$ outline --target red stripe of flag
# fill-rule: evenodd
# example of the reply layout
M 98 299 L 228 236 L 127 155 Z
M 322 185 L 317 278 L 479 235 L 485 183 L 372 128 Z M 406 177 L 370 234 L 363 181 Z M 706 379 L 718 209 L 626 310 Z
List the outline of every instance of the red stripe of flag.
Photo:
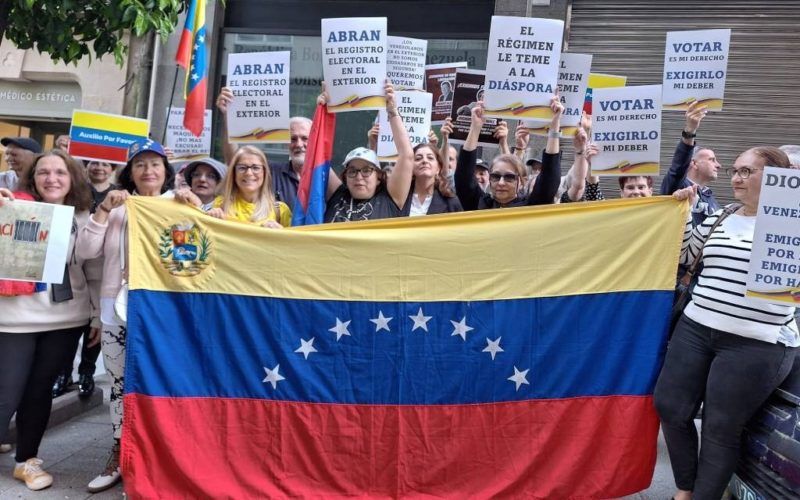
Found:
M 191 0 L 188 8 L 185 22 L 178 48 L 176 54 L 176 63 L 185 69 L 188 69 L 190 62 L 193 37 L 193 29 L 195 21 L 195 17 L 197 0 Z
M 69 153 L 74 156 L 89 158 L 94 158 L 100 160 L 112 162 L 123 163 L 127 162 L 127 147 L 114 147 L 80 142 L 72 140 L 69 147 Z

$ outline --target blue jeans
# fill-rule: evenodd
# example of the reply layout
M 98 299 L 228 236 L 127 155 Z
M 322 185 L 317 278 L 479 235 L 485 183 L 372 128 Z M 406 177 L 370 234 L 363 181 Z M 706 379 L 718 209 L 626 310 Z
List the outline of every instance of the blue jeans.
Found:
M 654 397 L 656 408 L 662 421 L 662 427 L 677 487 L 682 490 L 692 490 L 695 499 L 719 500 L 735 469 L 738 460 L 742 430 L 748 421 L 790 372 L 797 349 L 740 336 L 700 325 L 683 315 L 679 321 L 669 345 L 663 367 L 656 385 Z M 704 405 L 702 433 L 698 459 L 698 435 L 693 421 L 702 401 Z

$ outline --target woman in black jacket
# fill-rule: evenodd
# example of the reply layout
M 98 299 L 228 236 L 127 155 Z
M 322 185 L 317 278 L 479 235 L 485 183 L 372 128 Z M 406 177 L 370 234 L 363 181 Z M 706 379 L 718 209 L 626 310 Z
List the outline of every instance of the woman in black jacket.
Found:
M 423 143 L 414 147 L 413 179 L 410 192 L 402 211 L 403 215 L 408 216 L 429 215 L 452 212 L 459 212 L 463 210 L 459 201 L 449 186 L 447 180 L 443 174 L 443 161 L 439 149 L 428 143 Z
M 560 181 L 560 146 L 559 139 L 560 119 L 564 108 L 558 97 L 554 95 L 550 105 L 554 114 L 550 124 L 547 146 L 542 156 L 542 168 L 536 182 L 529 195 L 525 196 L 520 195 L 522 183 L 525 173 L 525 167 L 517 156 L 510 154 L 501 154 L 493 159 L 490 166 L 490 184 L 488 192 L 484 192 L 478 184 L 474 174 L 477 157 L 478 138 L 485 119 L 484 114 L 483 102 L 479 101 L 472 110 L 470 131 L 459 155 L 455 176 L 456 193 L 464 210 L 474 210 L 523 206 L 554 203 Z

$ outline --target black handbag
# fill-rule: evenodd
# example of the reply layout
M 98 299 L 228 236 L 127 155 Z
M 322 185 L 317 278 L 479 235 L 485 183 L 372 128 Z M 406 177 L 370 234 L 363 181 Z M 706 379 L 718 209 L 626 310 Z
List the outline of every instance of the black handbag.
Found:
M 697 255 L 685 274 L 680 277 L 676 286 L 676 298 L 673 305 L 670 318 L 669 335 L 671 337 L 678 322 L 691 298 L 693 290 L 697 282 L 698 269 L 702 261 L 703 249 L 710 236 L 721 223 L 730 215 L 739 209 L 743 205 L 736 203 L 726 206 L 720 215 L 711 227 L 701 248 Z

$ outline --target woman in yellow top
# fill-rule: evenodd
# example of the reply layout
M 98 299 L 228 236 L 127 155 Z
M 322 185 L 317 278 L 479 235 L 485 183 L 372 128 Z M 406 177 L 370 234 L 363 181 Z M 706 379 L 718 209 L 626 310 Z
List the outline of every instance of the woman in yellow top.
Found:
M 244 146 L 238 149 L 231 162 L 222 184 L 221 194 L 215 198 L 212 207 L 207 213 L 212 216 L 222 219 L 231 220 L 273 228 L 290 227 L 292 215 L 288 206 L 282 202 L 276 202 L 272 188 L 271 174 L 266 157 L 260 150 L 252 146 Z M 200 199 L 186 188 L 176 193 L 175 199 L 198 207 L 202 205 Z

